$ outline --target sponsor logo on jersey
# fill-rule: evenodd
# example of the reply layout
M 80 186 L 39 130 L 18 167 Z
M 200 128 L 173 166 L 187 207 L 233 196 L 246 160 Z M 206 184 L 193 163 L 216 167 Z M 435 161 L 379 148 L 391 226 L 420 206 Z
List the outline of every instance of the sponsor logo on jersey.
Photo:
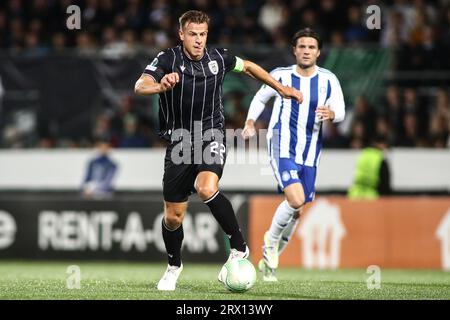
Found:
M 146 70 L 155 71 L 157 69 L 158 59 L 159 58 L 155 58 L 146 68 Z

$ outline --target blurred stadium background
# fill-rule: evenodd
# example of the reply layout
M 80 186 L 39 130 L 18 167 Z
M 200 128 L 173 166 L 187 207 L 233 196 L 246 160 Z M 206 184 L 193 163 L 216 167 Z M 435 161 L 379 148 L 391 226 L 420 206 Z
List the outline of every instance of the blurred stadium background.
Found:
M 253 60 L 268 70 L 295 63 L 290 46 L 290 38 L 297 29 L 308 26 L 318 30 L 324 41 L 319 64 L 335 73 L 340 80 L 345 96 L 347 116 L 343 123 L 325 126 L 323 134 L 325 147 L 318 172 L 317 189 L 318 200 L 308 207 L 292 243 L 281 258 L 281 286 L 275 295 L 266 284 L 252 298 L 298 299 L 303 298 L 450 298 L 450 47 L 450 1 L 400 0 L 383 1 L 293 0 L 222 0 L 218 1 L 120 0 L 51 1 L 41 0 L 8 0 L 0 2 L 0 271 L 0 298 L 75 298 L 54 287 L 65 283 L 65 269 L 57 269 L 50 261 L 79 261 L 114 260 L 156 263 L 150 276 L 152 290 L 164 267 L 165 257 L 159 222 L 163 211 L 161 180 L 163 169 L 164 144 L 158 137 L 158 97 L 137 97 L 133 91 L 135 82 L 145 67 L 159 51 L 177 43 L 178 16 L 186 10 L 199 8 L 211 16 L 208 44 L 227 47 L 239 56 Z M 247 146 L 231 149 L 221 186 L 229 194 L 240 222 L 252 248 L 252 260 L 256 263 L 261 255 L 262 236 L 280 199 L 268 163 L 263 139 L 258 150 Z M 392 194 L 373 200 L 347 200 L 346 193 L 353 181 L 357 155 L 375 135 L 386 137 L 390 145 L 387 155 L 391 174 Z M 185 222 L 184 260 L 188 262 L 221 264 L 226 257 L 227 243 L 207 207 L 194 195 Z M 111 156 L 118 168 L 113 184 L 114 192 L 98 200 L 83 196 L 81 190 L 88 162 L 94 155 L 94 143 L 98 137 L 107 138 L 112 147 Z M 224 84 L 224 106 L 227 129 L 237 129 L 243 126 L 250 101 L 260 84 L 244 76 L 229 73 Z M 405 270 L 388 276 L 391 289 L 371 296 L 365 286 L 369 265 Z M 205 282 L 196 287 L 187 277 L 181 298 L 224 298 L 217 295 L 195 295 L 196 290 L 204 292 L 212 284 Z M 66 7 L 75 4 L 81 8 L 81 30 L 68 30 Z M 368 30 L 366 7 L 377 4 L 381 9 L 381 29 Z M 105 286 L 102 290 L 125 291 L 124 295 L 84 295 L 88 298 L 139 297 L 130 288 Z M 137 292 L 145 291 L 143 270 L 139 269 L 139 276 L 127 275 Z M 257 123 L 260 129 L 267 127 L 271 110 L 267 108 Z M 121 283 L 124 265 L 120 263 L 110 281 Z M 94 271 L 88 280 L 92 286 L 108 276 Z M 340 295 L 338 288 L 344 281 L 355 295 Z M 290 278 L 298 281 L 300 294 L 287 284 Z M 52 279 L 48 288 L 33 277 L 33 271 L 38 279 Z M 30 259 L 49 262 L 43 265 L 27 263 Z M 323 281 L 336 281 L 334 287 L 324 287 Z M 312 285 L 325 289 L 310 295 Z M 36 288 L 52 291 L 51 295 L 43 295 Z M 63 272 L 52 278 L 48 273 L 48 265 L 52 272 Z M 359 281 L 365 285 L 359 292 L 354 283 Z M 115 264 L 96 266 L 103 271 Z M 405 292 L 400 285 L 411 281 Z M 314 274 L 309 269 L 326 269 Z M 257 162 L 247 159 L 257 154 Z M 240 155 L 248 160 L 239 164 Z M 208 273 L 214 281 L 214 271 Z

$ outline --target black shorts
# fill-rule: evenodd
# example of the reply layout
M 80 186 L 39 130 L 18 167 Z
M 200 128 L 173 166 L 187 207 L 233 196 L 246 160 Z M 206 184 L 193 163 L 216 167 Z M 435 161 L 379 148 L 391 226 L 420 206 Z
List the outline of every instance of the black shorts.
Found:
M 166 149 L 164 175 L 163 178 L 163 192 L 164 200 L 170 202 L 185 202 L 191 194 L 196 193 L 196 191 L 194 183 L 199 172 L 206 171 L 210 171 L 216 173 L 219 179 L 221 178 L 226 158 L 226 146 L 225 142 L 214 141 L 202 142 L 201 150 L 195 150 L 189 146 L 185 146 L 180 142 L 170 144 Z

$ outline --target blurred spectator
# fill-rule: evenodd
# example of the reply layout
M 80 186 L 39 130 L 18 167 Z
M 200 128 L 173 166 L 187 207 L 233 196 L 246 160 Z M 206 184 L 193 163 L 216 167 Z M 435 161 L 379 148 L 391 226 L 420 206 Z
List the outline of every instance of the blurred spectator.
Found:
M 127 115 L 124 120 L 124 131 L 122 135 L 119 139 L 119 148 L 143 148 L 149 146 L 148 142 L 144 135 L 140 131 L 138 121 L 136 117 L 132 115 Z
M 386 88 L 385 95 L 382 108 L 380 108 L 380 112 L 381 116 L 385 117 L 388 123 L 391 125 L 392 135 L 391 139 L 393 139 L 403 131 L 402 113 L 401 98 L 401 93 L 399 88 L 396 84 L 391 84 Z M 389 142 L 393 143 L 395 141 L 391 140 Z
M 353 43 L 362 42 L 368 41 L 369 37 L 368 31 L 367 27 L 363 23 L 361 8 L 360 6 L 353 5 L 348 8 L 348 15 L 349 25 L 346 30 L 345 35 L 346 40 L 351 44 Z
M 152 1 L 150 12 L 148 17 L 152 27 L 158 27 L 158 26 L 165 15 L 169 13 L 171 9 L 169 1 L 165 0 L 154 0 L 156 1 Z
M 336 30 L 332 32 L 330 42 L 332 47 L 337 48 L 343 47 L 345 44 L 345 39 L 343 33 L 340 31 Z
M 6 47 L 8 43 L 7 42 L 7 24 L 8 22 L 5 11 L 4 11 L 0 9 L 0 48 Z
M 365 128 L 362 122 L 361 121 L 357 121 L 352 124 L 349 140 L 350 139 L 349 143 L 349 147 L 353 149 L 361 149 L 365 147 L 366 146 L 365 139 L 366 133 Z
M 390 172 L 388 163 L 384 153 L 388 146 L 387 142 L 383 136 L 375 136 L 370 147 L 364 148 L 358 156 L 356 164 L 354 180 L 353 184 L 348 191 L 348 197 L 351 199 L 359 199 L 372 200 L 376 199 L 381 195 L 387 195 L 392 194 L 390 182 Z
M 410 88 L 406 88 L 404 92 L 403 113 L 406 114 L 403 119 L 404 131 L 403 140 L 402 144 L 406 143 L 407 146 L 413 139 L 416 146 L 427 146 L 427 136 L 429 121 L 429 109 L 423 98 L 420 98 L 416 89 Z M 407 116 L 407 114 L 411 114 L 413 116 Z
M 137 46 L 135 34 L 131 29 L 126 29 L 122 34 L 122 39 L 125 44 L 125 50 L 124 55 L 127 56 L 132 56 L 136 54 L 137 50 Z
M 259 15 L 259 24 L 269 33 L 274 33 L 277 29 L 281 27 L 286 23 L 288 14 L 288 10 L 284 4 L 281 0 L 266 0 L 264 5 L 261 8 Z
M 142 34 L 141 37 L 141 41 L 140 39 L 141 44 L 144 49 L 144 50 L 148 50 L 150 51 L 154 49 L 156 45 L 155 34 L 153 30 L 151 29 L 145 29 Z
M 81 188 L 83 197 L 93 199 L 102 199 L 111 197 L 114 190 L 113 181 L 117 171 L 117 165 L 110 157 L 110 139 L 106 136 L 98 136 L 95 143 L 97 155 L 88 162 L 86 174 Z
M 436 97 L 436 101 L 434 109 L 435 112 L 440 114 L 443 117 L 450 121 L 450 99 L 448 89 L 442 88 L 441 88 L 437 90 Z
M 53 139 L 49 137 L 45 137 L 41 139 L 40 139 L 38 143 L 38 148 L 43 149 L 50 149 L 55 147 L 55 143 L 54 139 Z
M 393 143 L 395 135 L 389 122 L 388 118 L 385 116 L 379 116 L 376 120 L 375 131 L 375 135 L 381 137 L 385 140 L 387 144 L 391 145 Z
M 46 54 L 48 50 L 44 47 L 40 45 L 40 40 L 38 34 L 33 32 L 30 32 L 25 35 L 25 45 L 24 49 L 23 54 L 24 55 L 28 57 L 35 57 L 42 56 Z
M 331 32 L 335 30 L 339 30 L 341 28 L 345 28 L 347 24 L 347 16 L 348 18 L 346 7 L 350 5 L 349 2 L 345 4 L 341 1 L 335 0 L 319 0 L 318 8 L 317 6 L 314 11 L 318 12 L 317 19 L 322 27 L 321 33 L 324 35 L 322 37 L 325 42 L 329 42 Z M 321 22 L 326 21 L 326 24 Z
M 141 0 L 129 0 L 125 11 L 125 15 L 128 27 L 135 31 L 139 31 L 138 32 L 142 30 L 145 24 L 145 17 L 144 13 L 145 11 L 143 9 Z
M 21 110 L 16 110 L 8 116 L 8 120 L 4 125 L 3 129 L 0 136 L 1 146 L 9 148 L 25 148 L 33 144 L 33 133 L 36 127 L 36 115 L 33 110 L 27 109 L 19 109 Z
M 113 136 L 114 142 L 113 142 L 115 146 L 118 146 L 119 141 L 120 137 L 124 135 L 125 130 L 126 126 L 125 122 L 127 118 L 138 119 L 139 124 L 143 119 L 138 113 L 135 108 L 135 100 L 133 96 L 128 94 L 122 96 L 120 100 L 120 104 L 118 109 L 116 110 L 111 119 L 111 127 L 110 129 Z
M 320 23 L 317 16 L 318 16 L 317 11 L 315 10 L 311 7 L 305 9 L 302 14 L 301 17 L 300 22 L 293 18 L 294 28 L 292 32 L 291 35 L 295 34 L 295 32 L 302 28 L 306 27 L 310 27 L 314 29 L 318 34 L 323 35 L 324 35 L 324 39 L 326 34 L 326 30 L 324 30 L 323 24 Z M 334 29 L 337 30 L 339 29 Z
M 67 44 L 67 39 L 64 33 L 60 32 L 53 34 L 51 41 L 51 45 L 54 52 L 62 52 L 62 51 L 66 50 Z
M 102 55 L 108 58 L 117 59 L 127 56 L 131 56 L 137 53 L 137 45 L 134 32 L 130 29 L 127 29 L 122 32 L 120 40 L 118 37 L 117 30 L 113 27 L 109 27 L 104 29 L 103 36 L 103 47 L 101 50 Z
M 98 0 L 86 0 L 86 2 L 85 6 L 82 11 L 82 16 L 85 24 L 90 25 L 95 21 L 99 11 Z
M 434 113 L 431 118 L 430 129 L 430 143 L 432 147 L 443 148 L 447 147 L 447 142 L 449 138 L 448 119 L 438 113 Z
M 112 140 L 111 134 L 112 130 L 111 129 L 111 122 L 110 117 L 107 113 L 103 113 L 98 116 L 95 120 L 94 126 L 92 130 L 91 136 L 93 140 L 97 137 L 110 137 Z
M 341 124 L 339 128 L 340 133 L 345 135 L 349 135 L 349 130 L 351 130 L 350 135 L 350 141 L 355 143 L 355 147 L 361 144 L 365 146 L 368 142 L 369 135 L 374 131 L 375 121 L 375 111 L 364 96 L 358 96 L 355 100 L 353 108 L 348 108 L 346 111 L 346 118 Z
M 170 29 L 171 24 L 171 20 L 170 20 L 168 15 L 166 15 L 166 17 L 162 19 L 161 27 L 162 26 L 166 27 L 164 28 L 166 29 L 158 29 L 155 33 L 155 40 L 156 48 L 160 49 L 172 46 L 173 43 L 175 43 L 175 39 L 172 35 L 171 28 Z
M 415 20 L 411 30 L 409 34 L 409 43 L 414 46 L 422 44 L 424 42 L 425 34 L 425 29 L 427 25 L 425 14 L 426 13 L 419 11 L 415 12 Z
M 416 147 L 418 138 L 417 125 L 417 117 L 414 112 L 410 111 L 405 113 L 403 117 L 403 122 L 404 130 L 403 134 L 399 135 L 396 141 L 396 146 L 405 147 Z
M 77 50 L 78 54 L 83 55 L 93 55 L 95 54 L 97 50 L 95 42 L 91 34 L 87 32 L 82 32 L 77 34 L 76 38 Z
M 325 122 L 322 129 L 323 131 L 323 139 L 324 147 L 328 149 L 329 148 L 347 148 L 349 144 L 349 143 L 348 139 L 344 136 L 339 133 L 338 129 L 338 125 L 332 122 Z
M 224 108 L 227 115 L 226 120 L 226 124 L 227 128 L 239 128 L 243 126 L 246 120 L 248 107 L 244 105 L 243 100 L 245 96 L 245 93 L 241 91 L 233 91 L 228 93 L 226 99 L 227 97 L 227 102 Z
M 432 109 L 434 109 L 430 118 L 430 141 L 431 147 L 435 147 L 440 148 L 450 147 L 450 103 L 449 96 L 445 89 L 442 88 L 438 90 L 436 97 L 436 102 Z
M 406 31 L 408 34 L 413 25 L 415 17 L 416 11 L 412 5 L 412 1 L 408 0 L 396 0 L 392 1 L 394 2 L 391 8 L 392 8 L 392 10 L 399 12 L 402 16 L 404 21 L 403 23 Z
M 371 105 L 369 103 L 366 97 L 362 96 L 358 96 L 355 101 L 355 103 L 353 111 L 354 119 L 362 121 L 364 126 L 368 132 L 373 132 L 374 127 L 375 111 Z
M 388 14 L 388 20 L 385 26 L 382 28 L 381 41 L 382 46 L 387 47 L 396 47 L 400 46 L 407 41 L 409 29 L 405 23 L 403 13 L 397 10 L 391 10 Z
M 109 58 L 120 58 L 120 57 L 125 49 L 125 43 L 121 42 L 118 38 L 116 28 L 109 26 L 103 29 L 102 36 L 102 40 L 103 46 L 101 50 L 102 55 Z
M 10 32 L 9 33 L 9 41 L 6 42 L 9 43 L 9 48 L 14 52 L 18 52 L 22 50 L 23 48 L 25 34 L 25 30 L 24 25 L 22 21 L 18 19 L 11 19 L 10 25 L 9 28 Z
M 99 4 L 98 11 L 96 10 L 95 15 L 95 21 L 99 22 L 101 26 L 106 26 L 111 24 L 115 19 L 116 15 L 118 11 L 118 6 L 114 5 L 114 1 L 112 0 L 99 0 Z

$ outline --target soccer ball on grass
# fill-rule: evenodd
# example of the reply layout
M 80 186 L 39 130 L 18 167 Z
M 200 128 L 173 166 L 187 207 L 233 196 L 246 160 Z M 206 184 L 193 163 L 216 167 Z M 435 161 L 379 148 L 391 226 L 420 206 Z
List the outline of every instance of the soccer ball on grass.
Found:
M 223 283 L 227 289 L 233 292 L 244 292 L 250 289 L 254 284 L 256 280 L 256 271 L 252 263 L 248 260 L 244 258 L 233 258 L 226 262 L 222 268 L 222 277 Z

